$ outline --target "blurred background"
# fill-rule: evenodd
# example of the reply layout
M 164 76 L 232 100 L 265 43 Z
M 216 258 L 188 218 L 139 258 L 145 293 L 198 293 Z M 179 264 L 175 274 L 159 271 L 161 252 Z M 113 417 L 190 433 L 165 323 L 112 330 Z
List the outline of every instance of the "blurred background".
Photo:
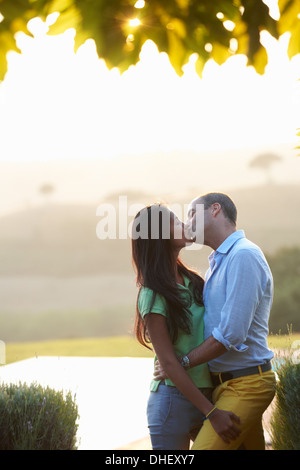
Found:
M 275 294 L 269 329 L 272 333 L 287 332 L 287 324 L 300 333 L 300 159 L 296 150 L 300 103 L 300 55 L 289 59 L 286 52 L 288 43 L 285 34 L 277 41 L 266 34 L 264 39 L 270 60 L 264 75 L 258 75 L 242 55 L 234 56 L 221 65 L 210 59 L 206 64 L 201 78 L 196 74 L 193 59 L 185 66 L 182 78 L 176 74 L 165 53 L 160 53 L 152 41 L 145 42 L 138 63 L 122 74 L 114 67 L 111 71 L 97 55 L 94 42 L 90 39 L 74 53 L 74 30 L 55 36 L 47 36 L 48 25 L 35 18 L 29 25 L 33 38 L 18 32 L 17 43 L 23 54 L 8 53 L 8 71 L 0 88 L 0 339 L 8 344 L 62 339 L 132 337 L 137 290 L 131 260 L 130 239 L 100 240 L 96 237 L 97 207 L 103 203 L 113 203 L 118 214 L 119 196 L 127 196 L 129 205 L 134 203 L 147 204 L 160 200 L 172 204 L 186 204 L 201 193 L 219 190 L 230 195 L 238 207 L 238 228 L 244 229 L 247 237 L 262 248 L 270 264 L 275 279 Z M 208 267 L 209 247 L 196 250 L 185 250 L 182 258 L 203 275 Z

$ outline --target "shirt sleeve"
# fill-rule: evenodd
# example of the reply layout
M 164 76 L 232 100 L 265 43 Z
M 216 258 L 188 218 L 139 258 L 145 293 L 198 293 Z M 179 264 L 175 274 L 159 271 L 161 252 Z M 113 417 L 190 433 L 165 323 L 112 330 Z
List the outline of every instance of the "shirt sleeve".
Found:
M 213 329 L 212 334 L 215 339 L 223 344 L 227 350 L 233 350 L 239 352 L 247 351 L 248 346 L 245 344 L 250 326 L 254 318 L 255 313 L 265 291 L 268 279 L 264 260 L 255 253 L 248 250 L 239 250 L 234 256 L 228 265 L 226 295 L 226 300 L 221 312 L 221 318 L 219 326 Z
M 147 314 L 151 313 L 155 313 L 160 314 L 166 317 L 167 315 L 167 305 L 164 297 L 160 294 L 154 292 L 153 290 L 146 287 L 141 287 L 138 299 L 138 306 L 140 314 L 144 318 Z M 153 305 L 152 304 L 154 295 L 155 297 Z

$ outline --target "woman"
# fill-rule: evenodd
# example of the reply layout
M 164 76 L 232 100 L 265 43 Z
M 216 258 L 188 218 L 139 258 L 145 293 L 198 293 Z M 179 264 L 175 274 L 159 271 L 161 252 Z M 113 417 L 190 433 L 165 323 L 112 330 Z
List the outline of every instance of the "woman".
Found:
M 147 412 L 148 423 L 153 449 L 170 450 L 189 450 L 190 438 L 199 430 L 204 419 L 209 419 L 216 432 L 226 439 L 235 439 L 240 432 L 232 420 L 240 421 L 233 413 L 216 409 L 210 401 L 212 385 L 207 365 L 203 364 L 186 371 L 178 359 L 203 341 L 203 322 L 204 308 L 202 299 L 203 279 L 183 264 L 179 257 L 180 250 L 192 241 L 185 237 L 185 226 L 167 207 L 157 204 L 142 209 L 136 216 L 133 224 L 132 247 L 133 262 L 137 272 L 137 283 L 140 288 L 137 301 L 137 309 L 135 327 L 136 337 L 141 344 L 147 347 L 151 342 L 159 362 L 169 378 L 162 382 L 152 380 L 151 384 Z

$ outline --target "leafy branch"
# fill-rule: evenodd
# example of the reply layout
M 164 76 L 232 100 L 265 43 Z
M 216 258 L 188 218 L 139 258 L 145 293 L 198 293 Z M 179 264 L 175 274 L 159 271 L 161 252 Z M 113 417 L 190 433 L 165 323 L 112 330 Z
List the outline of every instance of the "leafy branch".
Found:
M 20 52 L 16 44 L 15 34 L 20 31 L 32 36 L 27 26 L 29 20 L 39 16 L 44 22 L 49 14 L 59 12 L 56 22 L 50 28 L 48 34 L 60 34 L 70 28 L 75 28 L 75 52 L 89 37 L 95 41 L 98 55 L 104 60 L 109 68 L 116 67 L 122 72 L 138 62 L 140 53 L 144 43 L 151 39 L 157 46 L 160 52 L 166 52 L 173 67 L 178 75 L 183 75 L 183 68 L 192 54 L 197 54 L 196 69 L 200 77 L 206 61 L 212 58 L 220 65 L 233 55 L 242 53 L 248 57 L 248 65 L 252 65 L 258 73 L 263 74 L 268 60 L 267 53 L 260 41 L 260 32 L 266 29 L 275 39 L 287 31 L 291 33 L 288 49 L 289 58 L 300 52 L 300 2 L 296 0 L 279 0 L 280 19 L 276 20 L 271 17 L 269 7 L 261 0 L 106 0 L 15 0 L 0 0 L 0 80 L 4 78 L 7 71 L 7 52 L 12 51 Z

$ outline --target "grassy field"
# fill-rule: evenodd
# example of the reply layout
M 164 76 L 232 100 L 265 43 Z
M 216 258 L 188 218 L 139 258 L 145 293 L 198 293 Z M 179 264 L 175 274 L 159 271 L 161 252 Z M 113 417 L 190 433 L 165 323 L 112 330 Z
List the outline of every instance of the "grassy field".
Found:
M 74 356 L 97 357 L 153 357 L 153 353 L 140 345 L 132 336 L 113 336 L 106 338 L 93 338 L 73 339 L 49 341 L 10 343 L 6 344 L 6 362 L 7 364 L 33 357 L 44 356 Z M 274 350 L 289 349 L 294 341 L 300 341 L 300 333 L 289 335 L 279 335 L 269 336 L 269 347 Z
M 153 357 L 153 353 L 140 345 L 133 337 L 127 336 L 115 336 L 106 338 L 91 338 L 73 339 L 33 342 L 28 342 L 10 343 L 6 344 L 6 362 L 7 364 L 29 358 L 41 356 L 73 356 L 96 357 Z
M 268 338 L 268 344 L 270 349 L 274 350 L 278 350 L 289 349 L 293 347 L 293 343 L 296 341 L 300 341 L 300 333 L 290 333 L 292 334 L 282 335 L 270 335 Z M 299 344 L 297 347 L 299 348 Z

